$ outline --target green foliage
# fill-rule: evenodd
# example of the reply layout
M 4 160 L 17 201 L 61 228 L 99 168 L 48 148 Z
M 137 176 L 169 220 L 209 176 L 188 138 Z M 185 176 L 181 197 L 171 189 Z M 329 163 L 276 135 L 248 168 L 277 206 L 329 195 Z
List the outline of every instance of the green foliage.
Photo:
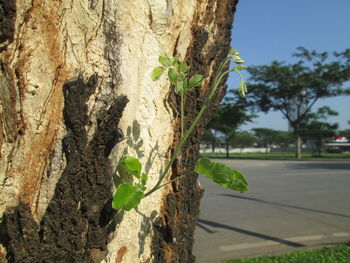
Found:
M 159 60 L 158 58 L 159 63 L 163 65 L 164 66 L 172 66 L 174 64 L 174 60 L 170 58 L 169 57 L 166 53 L 164 56 L 159 56 Z
M 158 67 L 154 68 L 151 74 L 151 77 L 153 81 L 158 80 L 162 74 L 164 70 L 164 68 L 162 67 Z
M 122 209 L 128 211 L 137 206 L 145 195 L 146 185 L 148 178 L 147 174 L 141 172 L 142 168 L 142 164 L 139 160 L 135 158 L 130 156 L 125 156 L 121 161 L 121 168 L 128 174 L 133 176 L 138 179 L 138 182 L 133 185 L 124 183 L 119 185 L 117 188 L 112 201 L 112 207 L 117 210 Z
M 151 73 L 151 77 L 154 81 L 159 79 L 165 70 L 169 73 L 167 75 L 169 80 L 175 89 L 175 93 L 180 95 L 181 107 L 181 138 L 174 152 L 155 186 L 146 193 L 147 174 L 142 172 L 142 165 L 140 161 L 134 157 L 128 156 L 124 157 L 121 162 L 121 167 L 126 173 L 135 177 L 139 181 L 134 184 L 120 184 L 117 188 L 112 203 L 112 207 L 117 210 L 122 209 L 128 211 L 137 206 L 141 200 L 167 184 L 161 184 L 176 158 L 180 150 L 202 117 L 205 111 L 218 88 L 224 76 L 233 71 L 239 74 L 240 78 L 240 82 L 238 87 L 238 91 L 243 97 L 247 90 L 240 70 L 245 69 L 244 62 L 239 56 L 238 50 L 232 50 L 224 61 L 220 65 L 214 82 L 207 97 L 206 98 L 202 107 L 190 127 L 185 132 L 184 121 L 184 97 L 185 93 L 197 87 L 202 86 L 203 76 L 199 74 L 195 74 L 190 77 L 188 75 L 190 68 L 185 61 L 180 61 L 178 56 L 170 57 L 166 54 L 159 57 L 158 61 L 162 66 L 155 67 Z M 195 172 L 201 173 L 215 182 L 220 185 L 241 192 L 247 191 L 247 182 L 240 172 L 230 168 L 224 164 L 212 162 L 209 159 L 205 158 L 197 162 Z M 232 58 L 237 65 L 232 69 L 224 71 L 225 67 L 229 64 Z M 176 179 L 181 178 L 188 175 L 182 175 Z
M 300 47 L 294 56 L 300 60 L 293 64 L 286 64 L 282 62 L 274 61 L 269 65 L 253 66 L 248 69 L 251 76 L 248 86 L 250 90 L 249 101 L 253 104 L 260 110 L 266 112 L 273 110 L 280 111 L 289 122 L 296 138 L 300 136 L 300 127 L 307 115 L 311 110 L 313 105 L 321 98 L 331 97 L 341 95 L 350 94 L 349 89 L 342 89 L 341 84 L 350 79 L 350 58 L 349 60 L 350 49 L 340 53 L 334 53 L 331 62 L 329 52 L 319 53 L 313 51 L 309 51 L 304 48 Z
M 202 85 L 202 82 L 203 76 L 199 74 L 195 74 L 197 75 L 192 76 L 189 81 L 188 88 L 188 90 L 192 90 L 191 89 Z
M 220 140 L 212 129 L 206 129 L 203 134 L 201 138 L 201 143 L 208 145 L 206 146 L 210 145 L 212 148 L 212 152 L 214 152 L 215 148 L 220 141 Z
M 241 96 L 245 96 L 245 95 L 247 91 L 246 83 L 241 79 L 240 78 L 239 85 L 239 93 Z
M 157 80 L 161 76 L 164 71 L 168 70 L 168 78 L 175 88 L 175 91 L 177 94 L 186 92 L 194 88 L 202 85 L 203 76 L 199 74 L 194 75 L 189 78 L 187 74 L 191 67 L 187 65 L 185 61 L 179 61 L 178 55 L 177 57 L 171 59 L 167 54 L 159 57 L 159 62 L 164 66 L 154 68 L 151 75 L 152 80 Z
M 252 145 L 258 141 L 257 137 L 246 131 L 241 131 L 235 133 L 233 144 L 235 146 L 237 146 L 242 149 L 246 147 L 252 146 Z
M 112 207 L 116 210 L 125 209 L 123 210 L 129 211 L 138 205 L 143 197 L 144 197 L 144 193 L 141 192 L 136 189 L 138 188 L 128 184 L 123 183 L 125 184 L 120 184 L 117 188 L 116 192 L 112 201 Z
M 176 71 L 174 69 L 170 68 L 168 71 L 168 76 L 169 80 L 173 83 L 172 84 L 176 85 L 177 81 L 177 75 L 178 75 Z
M 242 193 L 248 190 L 248 184 L 242 173 L 237 170 L 232 169 L 225 164 L 217 162 L 212 162 L 209 158 L 205 157 L 196 162 L 195 168 L 195 172 L 200 174 L 210 179 L 217 184 L 233 190 L 238 191 Z
M 142 166 L 139 160 L 133 157 L 129 156 L 125 157 L 124 157 L 122 161 L 122 164 L 126 171 L 134 176 L 139 179 L 141 175 L 141 172 Z
M 242 259 L 234 259 L 225 261 L 222 263 L 348 263 L 350 256 L 350 247 L 347 245 L 337 245 L 337 246 L 325 248 L 311 250 L 299 251 L 288 253 L 284 255 L 278 256 L 262 257 Z
M 190 70 L 190 66 L 187 65 L 185 61 L 181 61 L 178 67 L 179 68 L 181 72 L 186 73 Z
M 254 128 L 253 130 L 255 135 L 258 139 L 258 141 L 259 145 L 265 147 L 269 148 L 273 145 L 278 145 L 281 147 L 286 147 L 293 142 L 293 139 L 291 133 L 284 131 L 275 130 L 267 128 Z
M 228 99 L 230 101 L 220 105 L 213 114 L 212 118 L 207 127 L 207 128 L 212 129 L 219 132 L 223 134 L 223 141 L 226 146 L 226 156 L 229 157 L 229 153 L 228 151 L 229 147 L 233 142 L 236 131 L 239 126 L 251 121 L 256 115 L 248 113 L 248 106 L 243 98 L 239 97 L 240 96 L 236 96 Z
M 338 137 L 339 136 L 350 137 L 350 129 L 344 129 L 346 130 L 341 130 L 337 132 Z
M 327 106 L 325 106 L 318 109 L 317 113 L 311 113 L 307 114 L 304 121 L 301 125 L 300 132 L 301 136 L 305 139 L 308 139 L 312 144 L 315 152 L 320 156 L 322 151 L 322 148 L 324 140 L 331 137 L 336 135 L 336 131 L 339 125 L 335 123 L 329 123 L 326 121 L 328 116 L 336 116 L 339 114 Z
M 275 141 L 276 131 L 272 129 L 266 128 L 254 128 L 253 130 L 255 134 L 256 137 L 258 137 L 260 145 L 264 147 L 270 147 Z

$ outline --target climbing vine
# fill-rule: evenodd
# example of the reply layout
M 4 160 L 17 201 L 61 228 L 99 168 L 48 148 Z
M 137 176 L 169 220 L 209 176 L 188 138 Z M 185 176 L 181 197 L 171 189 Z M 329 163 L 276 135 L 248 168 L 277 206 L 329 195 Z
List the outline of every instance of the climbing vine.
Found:
M 112 203 L 112 207 L 117 210 L 122 209 L 128 211 L 135 207 L 140 203 L 142 199 L 150 195 L 161 188 L 170 183 L 195 173 L 200 174 L 210 179 L 217 184 L 236 191 L 243 192 L 248 191 L 248 184 L 242 173 L 229 167 L 225 164 L 217 162 L 213 162 L 209 159 L 205 157 L 198 160 L 192 173 L 187 173 L 167 182 L 163 182 L 166 176 L 184 144 L 187 140 L 202 117 L 205 111 L 218 89 L 223 78 L 231 72 L 236 72 L 240 78 L 238 86 L 238 92 L 241 96 L 245 96 L 247 89 L 241 71 L 247 68 L 244 60 L 240 58 L 239 53 L 236 49 L 231 49 L 227 57 L 220 64 L 213 83 L 207 96 L 199 112 L 188 129 L 185 126 L 185 121 L 184 106 L 186 93 L 194 88 L 202 86 L 204 77 L 198 73 L 189 78 L 190 67 L 184 60 L 180 60 L 179 56 L 171 57 L 166 54 L 158 59 L 160 66 L 154 68 L 151 74 L 152 80 L 157 81 L 166 71 L 168 78 L 173 85 L 176 94 L 180 96 L 181 135 L 180 140 L 164 170 L 160 175 L 157 182 L 151 189 L 147 189 L 146 184 L 148 179 L 148 175 L 142 171 L 142 165 L 139 159 L 129 156 L 123 157 L 121 161 L 121 169 L 127 174 L 136 178 L 136 183 L 121 183 L 117 188 Z M 232 68 L 226 69 L 232 60 L 236 65 Z

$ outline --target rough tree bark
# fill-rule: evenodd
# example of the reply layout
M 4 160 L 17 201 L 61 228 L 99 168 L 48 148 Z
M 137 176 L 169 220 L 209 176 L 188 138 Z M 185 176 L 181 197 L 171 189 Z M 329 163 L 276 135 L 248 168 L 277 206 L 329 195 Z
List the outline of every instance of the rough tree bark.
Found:
M 192 92 L 186 99 L 187 126 L 199 110 L 213 80 L 212 74 L 229 50 L 231 23 L 237 0 L 130 0 L 126 1 L 106 0 L 20 0 L 0 0 L 0 149 L 0 262 L 194 262 L 192 251 L 194 229 L 199 212 L 199 202 L 202 192 L 195 176 L 179 181 L 144 199 L 137 209 L 129 212 L 114 212 L 110 206 L 114 188 L 113 177 L 117 180 L 116 168 L 121 157 L 126 154 L 140 158 L 150 176 L 148 187 L 154 185 L 179 139 L 179 102 L 166 79 L 156 82 L 151 81 L 150 72 L 157 63 L 158 56 L 165 53 L 181 55 L 191 65 L 194 71 L 207 76 L 203 87 Z M 174 178 L 192 169 L 198 154 L 200 137 L 211 112 L 225 94 L 222 90 L 182 152 L 169 174 L 168 179 Z
M 302 155 L 301 151 L 302 147 L 302 139 L 300 135 L 295 135 L 295 156 L 297 159 L 301 159 Z

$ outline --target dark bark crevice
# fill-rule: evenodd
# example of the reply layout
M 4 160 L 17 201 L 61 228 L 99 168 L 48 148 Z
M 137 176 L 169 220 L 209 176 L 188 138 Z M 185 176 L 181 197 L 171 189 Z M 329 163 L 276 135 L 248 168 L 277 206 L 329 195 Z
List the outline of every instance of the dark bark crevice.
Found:
M 16 12 L 16 0 L 0 0 L 0 52 L 4 51 L 7 47 L 14 39 L 15 28 Z
M 117 217 L 116 213 L 111 206 L 113 184 L 112 180 L 113 170 L 108 157 L 112 149 L 123 137 L 118 130 L 118 124 L 128 100 L 126 96 L 121 96 L 114 100 L 109 108 L 100 111 L 97 115 L 97 127 L 92 139 L 88 141 L 85 126 L 89 124 L 87 101 L 95 91 L 97 84 L 97 75 L 92 75 L 86 84 L 81 76 L 66 83 L 63 88 L 65 101 L 64 112 L 64 119 L 67 129 L 67 134 L 63 140 L 63 149 L 67 161 L 67 165 L 56 186 L 54 195 L 39 225 L 34 221 L 28 204 L 21 202 L 16 207 L 10 208 L 5 212 L 1 221 L 1 242 L 7 250 L 8 262 L 99 262 L 107 255 L 107 245 L 111 238 L 110 234 L 114 231 L 116 226 L 121 221 L 122 213 Z

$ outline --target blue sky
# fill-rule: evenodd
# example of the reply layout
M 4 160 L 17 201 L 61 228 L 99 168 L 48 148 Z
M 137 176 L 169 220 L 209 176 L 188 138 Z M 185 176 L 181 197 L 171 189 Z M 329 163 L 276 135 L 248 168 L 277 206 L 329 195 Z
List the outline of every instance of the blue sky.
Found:
M 293 59 L 292 55 L 298 46 L 302 46 L 310 50 L 315 50 L 320 52 L 327 51 L 340 51 L 350 48 L 350 35 L 349 31 L 350 23 L 350 0 L 334 0 L 336 1 L 322 0 L 240 0 L 235 14 L 231 46 L 238 49 L 241 53 L 241 57 L 247 61 L 247 65 L 258 65 L 269 64 L 274 60 L 283 61 L 293 63 Z M 329 122 L 337 122 L 340 129 L 349 129 L 348 119 L 350 121 L 350 96 L 319 100 L 313 108 L 315 110 L 323 105 L 327 105 L 338 112 L 340 116 L 329 118 Z M 241 127 L 242 130 L 248 130 L 255 127 L 266 127 L 281 130 L 287 130 L 288 126 L 287 122 L 279 112 L 272 112 L 267 114 L 261 113 L 259 118 L 254 119 L 254 122 Z M 238 78 L 232 75 L 228 82 L 229 88 L 235 88 Z M 349 81 L 346 86 L 350 85 Z

